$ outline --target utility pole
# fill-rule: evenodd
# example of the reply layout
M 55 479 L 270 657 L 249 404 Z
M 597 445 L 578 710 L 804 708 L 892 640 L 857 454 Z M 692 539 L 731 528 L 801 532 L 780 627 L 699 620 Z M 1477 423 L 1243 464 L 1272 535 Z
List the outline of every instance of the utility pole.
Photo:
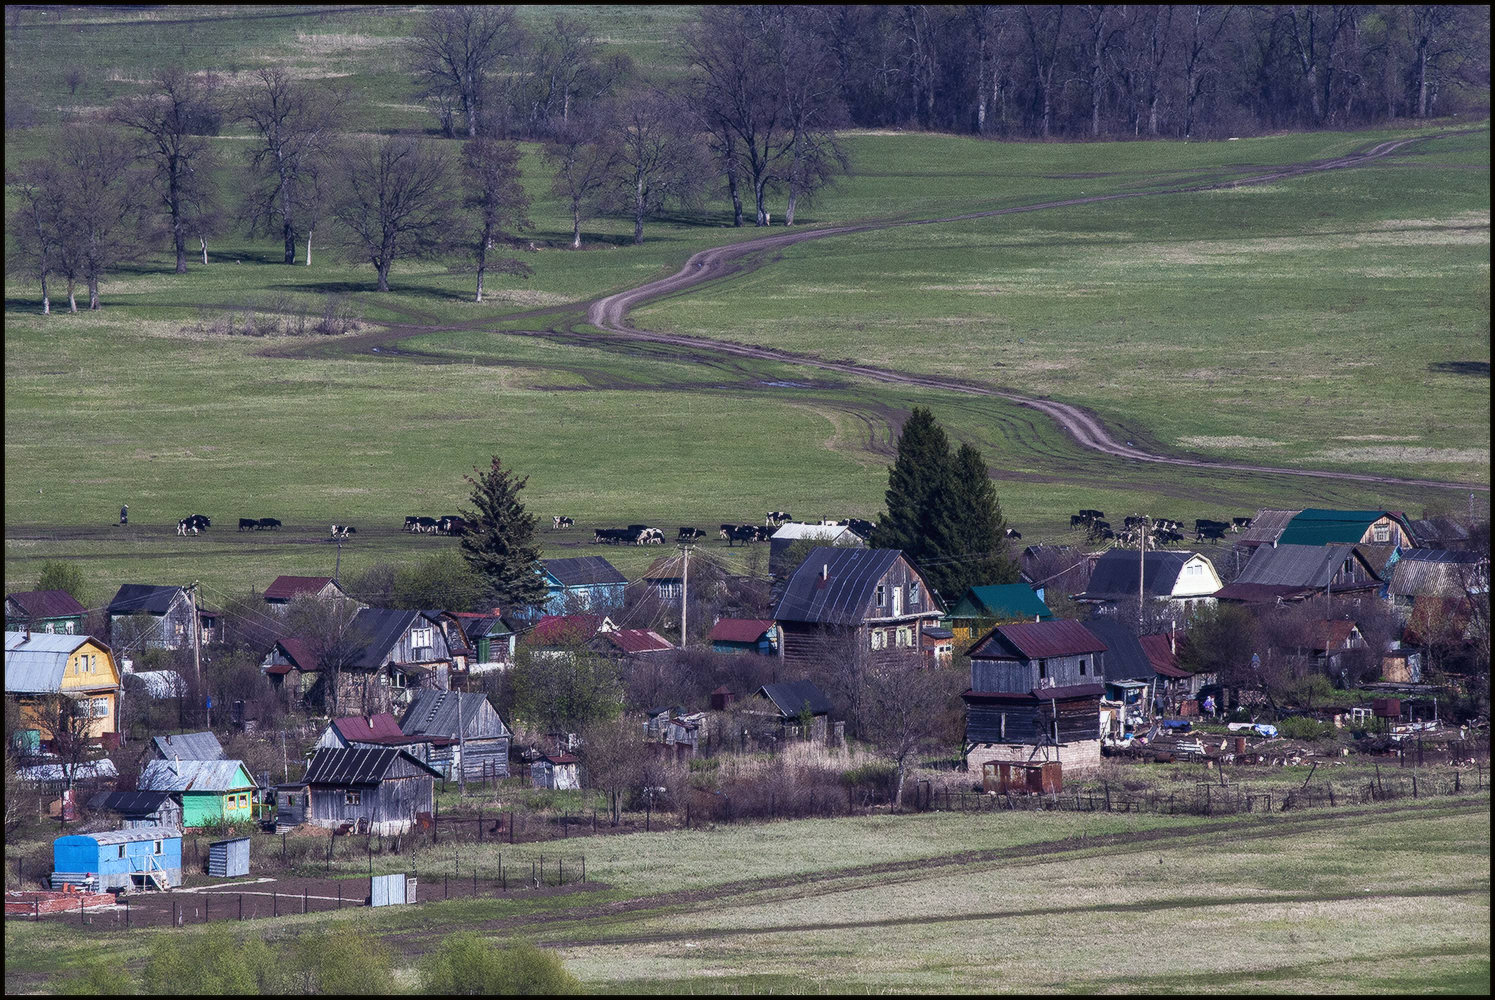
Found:
M 1148 516 L 1142 514 L 1140 527 L 1141 543 L 1139 549 L 1139 629 L 1143 626 L 1145 619 L 1144 588 L 1145 566 L 1145 555 L 1147 535 Z
M 193 639 L 194 671 L 198 692 L 203 694 L 201 670 L 201 642 L 200 617 L 197 600 L 198 581 L 193 581 L 187 588 L 191 610 L 191 632 Z M 207 725 L 211 729 L 211 711 L 209 706 L 207 710 Z
M 687 630 L 686 625 L 689 553 L 691 546 L 683 543 L 680 547 L 683 555 L 682 589 L 681 596 L 681 635 L 680 646 L 682 650 L 686 647 Z
M 465 774 L 466 766 L 465 743 L 465 728 L 462 707 L 461 692 L 452 692 L 457 699 L 457 710 L 459 725 L 459 764 L 458 768 L 459 786 L 459 794 L 465 798 Z
M 337 547 L 337 554 L 333 581 L 340 587 L 340 565 L 341 547 L 343 539 L 341 535 L 336 535 L 335 540 Z

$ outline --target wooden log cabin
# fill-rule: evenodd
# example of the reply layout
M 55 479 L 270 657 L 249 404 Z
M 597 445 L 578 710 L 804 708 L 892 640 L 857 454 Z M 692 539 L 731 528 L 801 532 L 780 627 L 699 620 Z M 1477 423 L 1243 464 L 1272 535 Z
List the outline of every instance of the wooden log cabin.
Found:
M 965 753 L 968 768 L 979 773 L 986 762 L 1057 760 L 1068 770 L 1087 770 L 1100 765 L 1100 700 L 1103 693 L 1105 644 L 1077 621 L 1057 620 L 998 626 L 977 641 L 970 650 L 971 687 L 963 696 L 967 709 Z
M 303 781 L 308 790 L 309 803 L 303 821 L 335 830 L 346 827 L 351 832 L 390 836 L 408 832 L 415 824 L 418 813 L 434 813 L 434 781 L 442 775 L 404 750 L 393 748 L 356 748 L 352 749 L 320 749 L 312 759 Z

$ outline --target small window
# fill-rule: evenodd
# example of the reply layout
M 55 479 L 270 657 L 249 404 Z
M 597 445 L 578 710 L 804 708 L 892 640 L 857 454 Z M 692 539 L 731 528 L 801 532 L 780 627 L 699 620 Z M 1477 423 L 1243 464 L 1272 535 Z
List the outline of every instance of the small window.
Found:
M 92 699 L 92 717 L 97 718 L 107 718 L 109 714 L 109 704 L 106 698 L 101 697 Z
M 1390 525 L 1375 525 L 1373 528 L 1373 538 L 1376 543 L 1384 544 L 1390 541 Z
M 117 850 L 117 858 L 122 859 L 126 857 L 126 845 L 120 843 Z
M 911 582 L 909 586 L 908 597 L 909 606 L 915 606 L 920 604 L 920 585 L 916 582 Z
M 361 792 L 357 790 L 350 790 L 345 793 L 345 805 L 359 805 L 361 801 Z
M 886 631 L 882 629 L 874 629 L 871 633 L 871 649 L 886 649 L 887 641 Z
M 153 852 L 155 855 L 159 855 L 163 854 L 163 840 L 155 840 L 153 843 Z
M 883 585 L 878 585 L 875 590 L 875 607 L 882 608 L 886 605 L 885 588 Z
M 411 645 L 415 648 L 425 648 L 433 645 L 433 630 L 430 628 L 422 628 L 420 629 L 413 629 L 411 633 Z
M 55 627 L 54 623 L 48 622 L 46 626 L 45 630 L 47 634 L 55 634 Z
M 1047 679 L 1048 676 L 1046 660 L 1040 659 L 1038 663 L 1038 675 L 1040 680 Z
M 896 630 L 896 644 L 900 647 L 912 646 L 912 629 L 905 627 L 901 627 Z
M 65 633 L 70 635 L 74 633 L 74 624 L 71 620 L 64 623 Z
M 1087 663 L 1084 658 L 1080 658 L 1078 662 L 1079 670 L 1079 674 L 1084 677 L 1087 673 Z

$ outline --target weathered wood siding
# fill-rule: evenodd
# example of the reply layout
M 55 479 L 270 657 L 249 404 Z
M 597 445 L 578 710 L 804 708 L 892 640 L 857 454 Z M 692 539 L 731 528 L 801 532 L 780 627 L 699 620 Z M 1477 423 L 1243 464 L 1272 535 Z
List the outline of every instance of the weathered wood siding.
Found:
M 1104 675 L 1103 653 L 1098 652 L 1061 657 L 1046 658 L 1040 661 L 1029 661 L 982 659 L 971 659 L 972 690 L 980 692 L 1024 692 L 1045 687 L 1063 687 L 1100 683 Z M 1040 677 L 1040 662 L 1043 667 L 1044 677 Z
M 1097 739 L 1099 732 L 1099 695 L 1056 701 L 1025 699 L 985 699 L 968 701 L 966 737 L 967 744 L 1000 743 L 1036 744 L 1046 742 L 1054 736 L 1054 710 L 1057 705 L 1057 736 L 1060 743 Z
M 416 812 L 433 812 L 434 779 L 428 774 L 391 777 L 377 784 L 352 786 L 311 786 L 308 821 L 327 827 L 367 820 L 371 831 L 383 835 L 404 832 L 413 825 Z M 359 792 L 360 802 L 351 805 L 346 801 L 349 790 Z

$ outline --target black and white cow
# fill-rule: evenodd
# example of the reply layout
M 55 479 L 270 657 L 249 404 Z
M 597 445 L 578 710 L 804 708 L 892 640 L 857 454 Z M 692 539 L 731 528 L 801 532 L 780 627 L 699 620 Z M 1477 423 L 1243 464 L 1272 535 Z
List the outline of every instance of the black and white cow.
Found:
M 1232 520 L 1231 532 L 1237 532 L 1250 528 L 1254 522 L 1254 518 L 1248 517 L 1235 517 Z
M 256 530 L 279 530 L 283 524 L 279 519 L 267 517 L 258 519 L 256 523 Z
M 1014 529 L 1009 527 L 1010 528 L 1005 529 L 1005 537 L 1016 540 L 1020 540 L 1022 537 L 1021 533 Z
M 345 539 L 352 534 L 356 534 L 356 527 L 349 525 L 341 525 L 333 523 L 331 527 L 331 537 L 335 539 Z
M 765 525 L 774 526 L 780 526 L 793 520 L 791 513 L 780 511 L 773 511 L 766 514 L 765 521 Z
M 178 522 L 177 535 L 184 535 L 188 533 L 197 534 L 211 525 L 211 521 L 205 516 L 198 514 L 192 514 Z
M 413 532 L 417 530 L 418 526 L 418 516 L 405 516 L 403 530 L 407 532 Z
M 258 520 L 254 518 L 240 518 L 238 524 L 238 530 L 241 532 L 248 530 L 256 530 L 259 524 Z
M 565 527 L 570 527 L 574 526 L 574 519 L 564 516 L 553 516 L 553 530 Z
M 702 530 L 693 527 L 685 526 L 681 526 L 676 541 L 683 543 L 693 542 L 699 539 L 704 538 L 706 533 Z
M 438 522 L 434 518 L 422 516 L 416 519 L 416 526 L 415 530 L 420 533 L 436 533 Z
M 459 536 L 465 535 L 469 525 L 463 518 L 453 515 L 447 515 L 439 519 L 437 523 L 437 533 Z

